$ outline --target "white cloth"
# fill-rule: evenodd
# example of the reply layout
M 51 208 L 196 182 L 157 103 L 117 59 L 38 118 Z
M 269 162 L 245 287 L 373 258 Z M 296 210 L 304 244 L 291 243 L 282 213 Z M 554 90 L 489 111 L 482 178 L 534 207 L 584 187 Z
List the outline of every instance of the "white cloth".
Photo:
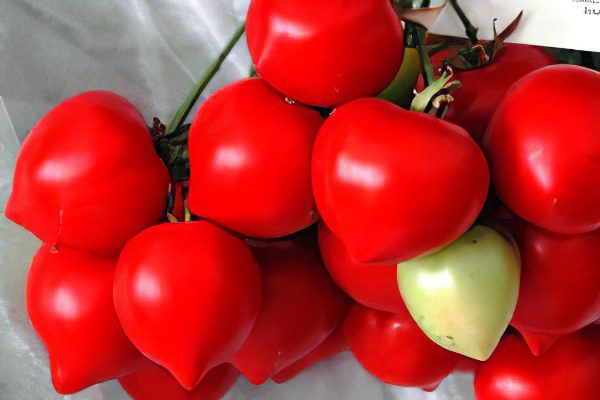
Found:
M 195 82 L 219 52 L 244 17 L 249 0 L 1 0 L 0 10 L 0 206 L 4 209 L 10 188 L 14 161 L 20 143 L 37 120 L 58 103 L 73 94 L 92 89 L 110 90 L 125 96 L 140 109 L 148 122 L 155 114 L 167 122 Z M 40 243 L 33 235 L 0 216 L 0 400 L 49 400 L 53 399 L 100 400 L 120 400 L 128 398 L 115 381 L 99 384 L 73 396 L 60 396 L 52 389 L 46 352 L 26 316 L 24 293 L 28 264 Z M 427 394 L 419 389 L 400 388 L 386 385 L 371 376 L 347 353 L 318 364 L 288 383 L 281 385 L 269 383 L 257 388 L 241 378 L 225 399 L 313 400 L 472 399 L 472 375 L 456 374 L 446 380 L 436 392 Z M 250 59 L 243 40 L 229 58 L 207 92 L 248 75 Z M 1 103 L 1 97 L 6 105 L 7 114 Z

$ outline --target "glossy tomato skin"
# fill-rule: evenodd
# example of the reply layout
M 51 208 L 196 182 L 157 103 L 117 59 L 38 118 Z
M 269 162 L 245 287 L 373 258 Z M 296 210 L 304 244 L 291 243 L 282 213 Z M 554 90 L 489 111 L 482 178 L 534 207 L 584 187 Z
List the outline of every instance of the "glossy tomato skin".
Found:
M 393 80 L 401 65 L 404 53 L 403 32 L 400 22 L 388 0 L 375 0 L 367 1 L 357 0 L 343 1 L 337 0 L 292 2 L 284 0 L 252 0 L 247 19 L 247 37 L 249 49 L 259 75 L 285 95 L 307 104 L 322 106 L 335 106 L 358 98 L 377 95 Z
M 312 167 L 313 191 L 320 214 L 327 225 L 344 243 L 351 256 L 360 263 L 393 264 L 412 258 L 455 240 L 470 227 L 484 204 L 489 184 L 489 173 L 485 158 L 472 138 L 460 127 L 424 114 L 407 111 L 385 101 L 376 99 L 360 99 L 342 106 L 335 110 L 319 131 L 313 152 Z
M 192 213 L 215 221 L 222 225 L 246 236 L 258 238 L 271 238 L 285 236 L 307 227 L 316 221 L 317 215 L 310 183 L 310 160 L 313 143 L 322 119 L 317 112 L 300 105 L 287 103 L 282 96 L 271 88 L 262 79 L 249 79 L 229 85 L 217 92 L 202 105 L 195 118 L 189 134 L 189 148 L 191 167 L 191 177 L 188 203 Z
M 169 370 L 186 389 L 192 390 L 210 369 L 226 361 L 241 348 L 252 328 L 261 304 L 262 292 L 260 271 L 247 245 L 242 241 L 207 222 L 198 222 L 160 225 L 147 229 L 128 242 L 118 259 L 114 287 L 114 300 L 117 313 L 125 331 L 137 348 L 154 361 Z
M 190 391 L 184 389 L 168 371 L 156 364 L 132 374 L 119 378 L 119 383 L 124 390 L 135 400 L 219 400 L 226 394 L 235 383 L 239 376 L 239 372 L 229 364 L 225 363 L 210 370 L 194 390 Z
M 434 343 L 425 335 L 414 321 L 408 312 L 394 314 L 367 308 L 355 303 L 344 324 L 344 330 L 350 348 L 356 358 L 366 370 L 378 378 L 387 383 L 400 386 L 419 387 L 428 391 L 434 390 L 445 377 L 451 373 L 461 358 L 459 354 L 448 351 Z
M 323 342 L 342 321 L 346 310 L 346 297 L 330 278 L 325 269 L 315 246 L 307 240 L 296 240 L 283 243 L 276 243 L 262 247 L 255 247 L 253 251 L 263 273 L 264 294 L 262 307 L 248 339 L 241 349 L 230 361 L 251 383 L 259 385 L 305 356 Z
M 356 301 L 368 307 L 393 313 L 407 311 L 399 291 L 397 281 L 397 264 L 381 265 L 372 265 L 356 262 L 349 254 L 341 240 L 322 223 L 319 226 L 319 247 L 323 261 L 333 279 L 346 293 Z
M 492 62 L 484 67 L 471 70 L 461 70 L 454 68 L 454 79 L 461 82 L 461 87 L 453 95 L 454 100 L 451 104 L 445 119 L 464 128 L 477 142 L 481 142 L 482 137 L 495 111 L 512 85 L 521 78 L 531 72 L 543 67 L 554 64 L 556 60 L 541 48 L 536 46 L 517 44 L 504 44 Z M 445 50 L 434 55 L 431 60 L 434 65 L 441 66 L 443 61 L 455 53 L 450 50 Z
M 563 235 L 544 230 L 517 218 L 504 222 L 513 235 L 519 248 L 521 257 L 521 279 L 518 301 L 511 323 L 524 337 L 534 355 L 543 354 L 558 338 L 572 333 L 600 319 L 600 231 L 577 235 Z
M 148 366 L 150 362 L 136 349 L 125 335 L 119 323 L 112 301 L 112 285 L 116 260 L 98 257 L 65 248 L 55 252 L 47 245 L 43 245 L 34 257 L 27 279 L 26 296 L 27 309 L 30 320 L 48 350 L 53 384 L 57 391 L 62 394 L 69 394 L 77 392 L 97 383 L 116 378 Z
M 12 192 L 5 213 L 7 217 L 33 233 L 46 243 L 57 248 L 68 247 L 103 255 L 116 256 L 128 239 L 147 227 L 158 222 L 163 214 L 170 179 L 168 171 L 154 150 L 148 129 L 140 113 L 127 100 L 113 93 L 97 91 L 80 94 L 61 103 L 44 117 L 31 131 L 24 143 L 17 160 Z
M 347 350 L 348 348 L 347 342 L 342 328 L 339 327 L 331 333 L 328 338 L 324 341 L 312 351 L 291 365 L 271 377 L 275 383 L 281 384 L 290 380 L 313 365 L 321 361 L 335 356 Z
M 564 399 L 593 400 L 600 398 L 600 387 L 598 379 L 600 375 L 600 326 L 593 325 L 583 330 L 562 338 L 545 355 L 537 356 L 532 354 L 522 339 L 514 334 L 507 335 L 501 342 L 490 359 L 478 367 L 475 376 L 475 391 L 478 400 L 560 400 Z
M 484 144 L 489 157 L 497 194 L 510 209 L 522 218 L 545 229 L 564 234 L 579 234 L 593 231 L 600 227 L 600 185 L 594 184 L 600 181 L 600 136 L 598 130 L 600 115 L 597 111 L 598 101 L 596 95 L 600 89 L 600 73 L 583 67 L 568 65 L 556 65 L 540 69 L 519 80 L 510 90 L 495 114 L 486 133 Z

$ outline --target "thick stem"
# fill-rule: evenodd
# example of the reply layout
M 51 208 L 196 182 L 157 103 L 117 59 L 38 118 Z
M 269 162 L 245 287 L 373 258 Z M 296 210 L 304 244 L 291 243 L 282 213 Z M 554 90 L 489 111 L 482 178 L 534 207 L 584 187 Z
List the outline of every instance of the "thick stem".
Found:
M 169 124 L 167 130 L 167 135 L 179 129 L 184 122 L 200 95 L 207 86 L 218 71 L 229 54 L 235 46 L 245 31 L 245 21 L 236 31 L 226 46 L 222 51 L 219 56 L 209 68 L 201 79 L 194 87 L 189 95 L 181 106 L 172 120 Z
M 434 80 L 433 71 L 433 67 L 431 63 L 426 44 L 426 29 L 422 26 L 406 20 L 405 36 L 406 34 L 406 46 L 417 49 L 421 67 L 421 71 L 423 76 L 425 87 L 429 86 Z
M 477 34 L 478 29 L 472 25 L 468 18 L 462 9 L 459 5 L 457 0 L 449 0 L 452 6 L 459 17 L 465 28 L 466 35 L 472 43 L 474 45 L 478 43 Z

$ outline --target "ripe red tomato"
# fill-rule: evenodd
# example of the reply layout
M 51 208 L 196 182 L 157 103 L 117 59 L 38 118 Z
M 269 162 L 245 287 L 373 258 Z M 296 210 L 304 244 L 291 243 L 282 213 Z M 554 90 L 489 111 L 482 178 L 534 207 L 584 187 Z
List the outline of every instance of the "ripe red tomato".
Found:
M 535 70 L 555 63 L 557 61 L 541 48 L 535 46 L 516 44 L 504 44 L 492 62 L 484 67 L 471 70 L 465 70 L 453 69 L 454 79 L 460 81 L 462 85 L 453 95 L 453 100 L 445 119 L 466 129 L 471 136 L 478 142 L 480 142 L 487 126 L 499 104 L 503 99 L 510 87 L 522 77 Z M 454 54 L 456 50 L 451 48 L 435 54 L 431 60 L 434 65 L 441 66 L 443 60 Z
M 566 399 L 593 400 L 600 398 L 600 326 L 590 326 L 590 327 L 561 339 L 545 354 L 540 356 L 532 355 L 524 342 L 515 334 L 508 335 L 500 343 L 491 358 L 477 368 L 475 379 L 475 391 L 478 400 L 562 400 Z
M 68 247 L 115 257 L 129 238 L 144 229 L 158 222 L 163 214 L 170 177 L 166 168 L 154 150 L 148 129 L 140 113 L 127 100 L 113 93 L 96 91 L 84 93 L 63 102 L 44 117 L 31 131 L 24 143 L 17 160 L 12 193 L 5 212 L 7 217 L 32 232 L 47 244 L 56 248 Z
M 328 338 L 313 350 L 302 358 L 278 373 L 272 376 L 272 380 L 276 383 L 281 384 L 286 382 L 313 365 L 325 359 L 333 357 L 349 348 L 342 328 L 339 327 L 331 333 Z
M 251 383 L 259 385 L 300 359 L 320 345 L 342 321 L 345 314 L 345 297 L 326 272 L 315 246 L 304 240 L 297 240 L 284 243 L 278 243 L 265 247 L 252 249 L 263 271 L 263 304 L 253 329 L 248 339 L 241 349 L 230 361 Z
M 244 235 L 259 238 L 269 238 L 287 236 L 316 222 L 317 216 L 310 183 L 310 159 L 314 140 L 322 119 L 317 112 L 302 106 L 286 103 L 282 95 L 276 92 L 260 79 L 248 79 L 228 86 L 217 92 L 202 105 L 195 118 L 189 134 L 189 150 L 191 165 L 191 178 L 188 202 L 191 212 L 214 221 Z
M 239 376 L 239 372 L 229 364 L 224 363 L 210 370 L 194 390 L 188 391 L 181 386 L 167 370 L 155 364 L 149 367 L 132 374 L 119 378 L 119 383 L 124 390 L 135 400 L 219 400 L 226 394 L 235 383 Z
M 62 394 L 69 394 L 77 392 L 97 383 L 116 378 L 150 365 L 149 361 L 135 348 L 125 335 L 119 323 L 112 301 L 112 289 L 115 260 L 98 257 L 64 248 L 57 252 L 53 251 L 48 245 L 43 245 L 33 259 L 27 280 L 26 297 L 27 309 L 30 320 L 48 350 L 53 384 L 57 391 Z
M 482 361 L 477 360 L 464 356 L 459 360 L 459 361 L 455 368 L 455 371 L 458 371 L 468 373 L 475 373 L 475 372 L 477 368 L 482 362 Z
M 402 63 L 404 51 L 402 26 L 389 1 L 385 0 L 364 0 L 327 1 L 307 0 L 300 2 L 291 2 L 287 0 L 252 0 L 247 18 L 247 37 L 249 49 L 259 75 L 285 95 L 308 104 L 323 106 L 335 106 L 358 98 L 377 95 L 393 80 Z
M 560 337 L 574 332 L 600 319 L 600 230 L 580 235 L 563 235 L 550 232 L 516 218 L 511 221 L 504 221 L 515 238 L 519 248 L 521 257 L 521 281 L 518 301 L 511 325 L 519 330 L 535 355 L 543 353 Z
M 433 391 L 446 376 L 451 373 L 461 358 L 459 354 L 448 351 L 434 343 L 425 335 L 414 321 L 408 312 L 394 314 L 366 308 L 357 303 L 352 309 L 345 322 L 344 329 L 350 348 L 357 360 L 373 375 L 387 383 L 400 386 L 419 387 L 427 391 Z
M 313 191 L 318 208 L 325 223 L 344 243 L 351 256 L 357 261 L 365 263 L 393 264 L 412 258 L 455 240 L 470 227 L 484 204 L 489 184 L 489 173 L 485 159 L 475 142 L 462 128 L 422 113 L 410 112 L 385 101 L 376 99 L 361 99 L 344 105 L 335 110 L 320 129 L 315 145 L 312 162 Z
M 543 228 L 559 233 L 576 234 L 590 232 L 600 227 L 600 170 L 600 137 L 599 133 L 600 116 L 596 94 L 600 89 L 600 73 L 586 68 L 569 65 L 557 65 L 540 69 L 519 80 L 511 89 L 497 111 L 486 133 L 485 142 L 498 195 L 511 210 L 524 219 Z
M 260 307 L 262 294 L 260 271 L 247 245 L 242 241 L 206 222 L 194 222 L 160 225 L 147 229 L 130 240 L 121 253 L 117 264 L 114 287 L 114 300 L 117 313 L 127 335 L 142 352 L 154 361 L 169 370 L 186 389 L 192 390 L 210 369 L 226 361 L 241 348 L 250 333 Z
M 381 265 L 369 265 L 356 262 L 348 253 L 344 245 L 322 222 L 319 226 L 319 245 L 322 258 L 324 263 L 332 277 L 343 290 L 356 301 L 368 307 L 389 312 L 396 312 L 407 311 L 399 291 L 397 280 L 397 264 Z

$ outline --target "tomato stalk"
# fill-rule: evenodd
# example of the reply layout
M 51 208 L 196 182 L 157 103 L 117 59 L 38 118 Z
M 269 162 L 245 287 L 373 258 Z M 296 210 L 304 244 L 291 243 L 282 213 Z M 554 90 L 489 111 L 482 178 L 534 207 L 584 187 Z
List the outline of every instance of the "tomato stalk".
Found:
M 405 35 L 406 47 L 417 49 L 419 56 L 421 68 L 425 86 L 429 86 L 434 81 L 433 72 L 433 67 L 430 60 L 425 41 L 426 41 L 426 29 L 420 25 L 410 21 L 405 21 Z
M 460 86 L 460 82 L 456 81 L 450 81 L 453 75 L 449 74 L 443 74 L 439 79 L 435 80 L 432 65 L 426 44 L 426 29 L 422 26 L 410 21 L 406 21 L 406 26 L 405 30 L 406 38 L 406 47 L 416 48 L 418 52 L 421 66 L 425 89 L 420 93 L 415 96 L 410 106 L 411 111 L 422 112 L 443 119 L 448 109 L 448 103 L 453 100 L 450 92 L 456 89 Z
M 478 43 L 477 35 L 478 29 L 472 25 L 472 24 L 460 6 L 457 0 L 449 0 L 453 8 L 459 17 L 465 28 L 465 32 L 470 41 L 474 45 Z
M 222 66 L 225 60 L 245 32 L 245 21 L 234 33 L 229 41 L 217 58 L 210 66 L 203 76 L 193 88 L 167 127 L 157 118 L 154 118 L 153 125 L 150 130 L 157 153 L 161 156 L 171 175 L 174 181 L 185 181 L 189 179 L 189 173 L 190 169 L 187 145 L 188 135 L 190 124 L 184 123 L 195 103 Z
M 219 70 L 227 57 L 245 32 L 245 21 L 234 33 L 226 46 L 206 72 L 202 79 L 196 84 L 189 95 L 179 109 L 176 114 L 167 127 L 166 133 L 169 134 L 180 128 L 183 124 L 197 100 Z

